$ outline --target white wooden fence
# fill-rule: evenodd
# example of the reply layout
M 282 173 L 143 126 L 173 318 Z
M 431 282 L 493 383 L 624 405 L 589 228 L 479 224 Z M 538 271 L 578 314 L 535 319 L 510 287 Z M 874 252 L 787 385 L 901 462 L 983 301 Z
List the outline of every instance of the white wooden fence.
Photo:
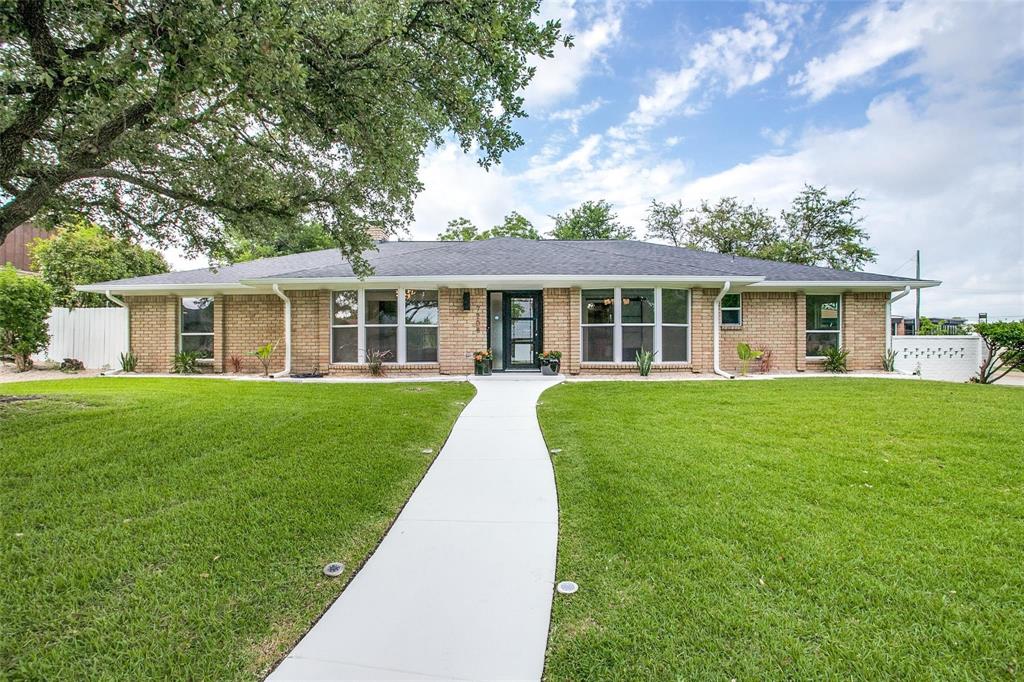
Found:
M 896 351 L 895 370 L 907 374 L 920 374 L 923 378 L 962 382 L 966 381 L 977 374 L 985 352 L 985 347 L 980 336 L 974 335 L 965 336 L 892 336 L 892 348 Z
M 58 363 L 65 358 L 74 358 L 83 362 L 87 369 L 117 369 L 120 365 L 120 353 L 128 351 L 128 310 L 118 307 L 102 308 L 79 308 L 71 310 L 64 308 L 53 308 L 48 319 L 49 331 L 51 338 L 48 348 L 34 358 L 38 360 L 47 359 Z

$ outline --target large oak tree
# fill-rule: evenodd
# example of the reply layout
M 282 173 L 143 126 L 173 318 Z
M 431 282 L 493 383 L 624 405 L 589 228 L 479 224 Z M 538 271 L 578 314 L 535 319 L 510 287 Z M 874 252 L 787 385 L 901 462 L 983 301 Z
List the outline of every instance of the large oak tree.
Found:
M 419 161 L 427 146 L 451 135 L 487 167 L 523 141 L 510 124 L 524 113 L 521 92 L 533 75 L 531 59 L 550 57 L 556 41 L 568 42 L 557 22 L 535 23 L 538 4 L 535 0 L 209 0 L 1 0 L 0 13 L 0 238 L 28 218 L 58 220 L 76 212 L 127 236 L 145 235 L 161 243 L 176 241 L 191 251 L 216 252 L 227 227 L 243 233 L 277 232 L 314 220 L 322 223 L 350 258 L 372 243 L 363 231 L 370 225 L 394 232 L 410 221 Z

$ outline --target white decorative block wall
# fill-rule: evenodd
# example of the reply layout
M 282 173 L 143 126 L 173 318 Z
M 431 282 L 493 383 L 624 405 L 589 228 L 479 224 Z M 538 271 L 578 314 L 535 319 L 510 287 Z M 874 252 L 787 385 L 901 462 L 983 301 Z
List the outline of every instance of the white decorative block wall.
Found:
M 980 337 L 975 335 L 968 336 L 892 336 L 892 347 L 896 352 L 895 369 L 900 372 L 908 374 L 919 373 L 924 379 L 931 379 L 964 382 L 977 375 L 984 353 L 984 346 Z

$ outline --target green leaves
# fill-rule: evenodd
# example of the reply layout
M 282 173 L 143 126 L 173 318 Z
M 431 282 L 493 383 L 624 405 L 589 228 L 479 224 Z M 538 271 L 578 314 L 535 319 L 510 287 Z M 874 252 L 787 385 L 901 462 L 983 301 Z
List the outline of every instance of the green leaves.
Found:
M 28 369 L 32 364 L 29 356 L 44 349 L 49 341 L 48 327 L 46 321 L 51 307 L 51 293 L 48 285 L 35 276 L 18 274 L 13 266 L 8 265 L 0 268 L 0 354 L 13 356 L 19 370 Z
M 634 229 L 620 223 L 610 204 L 603 200 L 584 202 L 579 206 L 561 214 L 551 216 L 555 222 L 555 227 L 550 234 L 552 238 L 562 240 L 589 240 L 634 239 Z
M 520 93 L 532 76 L 531 59 L 550 57 L 555 42 L 563 38 L 558 22 L 533 23 L 539 6 L 534 0 L 325 3 L 312 0 L 256 0 L 244 4 L 190 3 L 162 7 L 158 15 L 145 6 L 89 1 L 47 6 L 42 13 L 49 33 L 61 40 L 53 66 L 34 60 L 22 15 L 10 11 L 12 40 L 0 47 L 1 83 L 38 82 L 46 68 L 56 68 L 47 104 L 25 95 L 6 95 L 0 135 L 6 135 L 0 173 L 0 235 L 25 219 L 60 221 L 76 211 L 122 235 L 145 234 L 160 244 L 179 243 L 189 252 L 213 253 L 223 248 L 225 232 L 258 225 L 277 235 L 311 223 L 319 224 L 362 273 L 366 271 L 360 253 L 373 245 L 364 233 L 367 224 L 398 232 L 411 220 L 419 160 L 428 145 L 452 136 L 465 150 L 478 149 L 481 165 L 492 165 L 523 142 L 511 124 L 525 114 Z M 143 115 L 125 116 L 145 103 Z

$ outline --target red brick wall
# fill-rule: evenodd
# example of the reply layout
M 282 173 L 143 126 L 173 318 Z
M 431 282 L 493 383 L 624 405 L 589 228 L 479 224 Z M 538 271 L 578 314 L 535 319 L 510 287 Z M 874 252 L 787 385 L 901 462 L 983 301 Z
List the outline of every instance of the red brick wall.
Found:
M 739 343 L 746 343 L 756 349 L 770 349 L 772 353 L 772 366 L 775 371 L 795 371 L 797 367 L 796 333 L 796 323 L 795 292 L 764 292 L 746 291 L 741 294 L 742 305 L 741 325 L 721 325 L 720 365 L 725 371 L 738 372 L 740 364 L 736 348 Z M 756 362 L 750 368 L 756 370 Z
M 443 374 L 468 374 L 474 371 L 472 352 L 488 348 L 487 329 L 487 291 L 482 289 L 439 288 L 439 371 Z M 463 294 L 467 290 L 470 294 L 470 311 L 463 310 Z

